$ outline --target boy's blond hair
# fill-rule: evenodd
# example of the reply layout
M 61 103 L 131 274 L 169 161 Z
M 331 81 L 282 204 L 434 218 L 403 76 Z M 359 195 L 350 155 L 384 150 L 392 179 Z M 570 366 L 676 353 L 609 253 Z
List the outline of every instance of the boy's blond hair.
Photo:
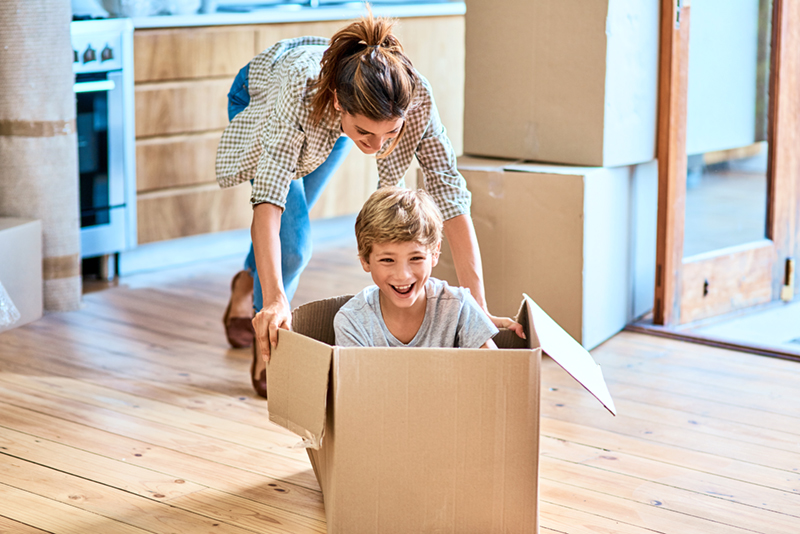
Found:
M 434 252 L 442 239 L 443 217 L 430 196 L 423 190 L 412 190 L 396 187 L 383 187 L 374 192 L 368 199 L 357 216 L 355 228 L 359 256 L 367 263 L 374 244 L 389 242 L 418 242 Z

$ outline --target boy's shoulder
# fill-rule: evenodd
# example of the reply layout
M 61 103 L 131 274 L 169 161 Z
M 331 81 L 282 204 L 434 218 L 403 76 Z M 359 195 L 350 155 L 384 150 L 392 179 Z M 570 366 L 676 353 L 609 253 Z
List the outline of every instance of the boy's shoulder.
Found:
M 365 313 L 369 313 L 374 309 L 378 298 L 378 286 L 372 285 L 365 288 L 351 298 L 337 310 L 336 316 L 348 314 L 346 315 Z
M 462 287 L 449 285 L 448 282 L 430 276 L 427 286 L 427 295 L 429 299 L 434 298 L 440 300 L 455 300 L 462 301 L 469 300 L 471 293 L 469 289 Z

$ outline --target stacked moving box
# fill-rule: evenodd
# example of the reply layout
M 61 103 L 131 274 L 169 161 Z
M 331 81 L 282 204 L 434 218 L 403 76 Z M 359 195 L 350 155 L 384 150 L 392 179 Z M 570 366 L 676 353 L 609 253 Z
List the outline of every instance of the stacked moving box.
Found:
M 655 263 L 657 168 L 655 161 L 659 35 L 659 3 L 630 0 L 581 1 L 575 0 L 467 0 L 465 120 L 464 153 L 484 159 L 460 158 L 459 167 L 473 193 L 473 217 L 482 250 L 489 308 L 505 316 L 516 311 L 519 293 L 526 292 L 587 349 L 594 347 L 623 328 L 625 324 L 652 308 Z M 436 275 L 455 283 L 454 271 L 446 253 Z

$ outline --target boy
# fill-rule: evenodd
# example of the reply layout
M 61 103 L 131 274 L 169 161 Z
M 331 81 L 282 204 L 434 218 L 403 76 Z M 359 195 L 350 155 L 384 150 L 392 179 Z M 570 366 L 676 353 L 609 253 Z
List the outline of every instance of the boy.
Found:
M 336 346 L 497 348 L 491 338 L 499 331 L 471 295 L 468 289 L 450 286 L 445 282 L 430 277 L 432 268 L 437 264 L 440 251 L 443 223 L 441 214 L 429 195 L 421 190 L 413 191 L 396 187 L 383 187 L 371 195 L 358 215 L 355 228 L 360 260 L 365 271 L 370 273 L 375 284 L 365 289 L 345 304 L 337 313 L 334 320 Z

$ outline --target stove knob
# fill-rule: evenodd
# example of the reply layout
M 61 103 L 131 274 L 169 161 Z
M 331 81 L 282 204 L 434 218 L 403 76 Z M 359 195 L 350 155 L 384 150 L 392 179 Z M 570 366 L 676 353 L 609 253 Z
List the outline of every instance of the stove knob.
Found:
M 79 55 L 77 51 L 73 49 L 73 61 L 74 63 L 78 63 L 80 61 L 79 59 Z
M 83 55 L 83 62 L 84 64 L 96 60 L 96 54 L 95 50 L 89 44 Z
M 109 47 L 107 43 L 105 47 L 102 51 L 101 54 L 101 62 L 105 62 L 106 61 L 114 59 L 113 50 Z

